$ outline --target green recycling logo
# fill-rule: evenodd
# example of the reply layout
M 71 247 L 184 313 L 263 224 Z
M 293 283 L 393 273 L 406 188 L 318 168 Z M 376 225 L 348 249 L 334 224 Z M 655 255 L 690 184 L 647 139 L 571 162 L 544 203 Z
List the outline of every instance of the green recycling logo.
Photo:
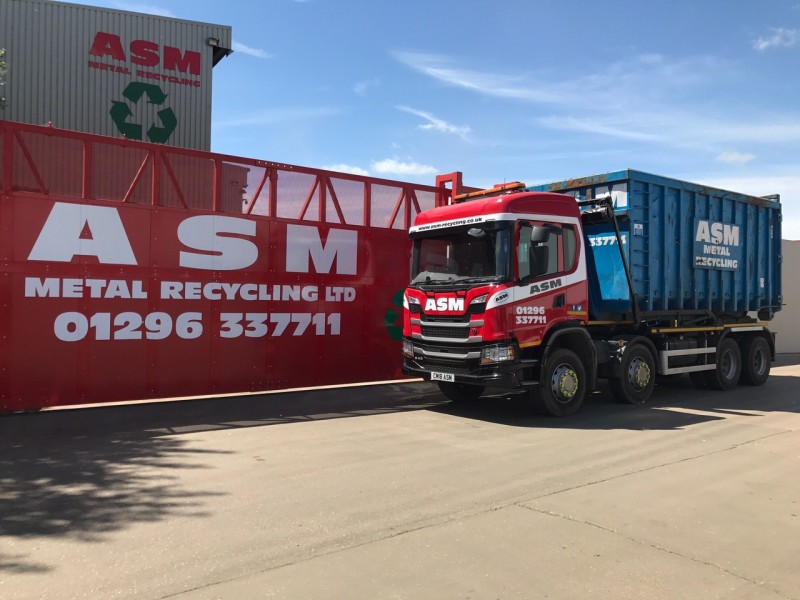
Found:
M 386 311 L 384 319 L 384 323 L 391 339 L 396 340 L 402 340 L 402 314 L 404 290 L 400 289 L 395 295 L 392 302 L 395 308 L 391 308 Z M 398 324 L 398 320 L 400 320 L 400 324 Z
M 128 120 L 134 115 L 128 102 L 120 101 L 112 101 L 112 107 L 109 114 L 120 132 L 130 139 L 143 140 L 143 125 Z M 123 96 L 131 103 L 135 105 L 146 95 L 148 104 L 159 106 L 165 103 L 167 96 L 159 86 L 137 81 L 129 83 L 123 92 Z M 156 112 L 161 124 L 153 124 L 147 131 L 147 139 L 153 143 L 165 143 L 175 129 L 178 123 L 176 116 L 171 108 L 166 107 Z

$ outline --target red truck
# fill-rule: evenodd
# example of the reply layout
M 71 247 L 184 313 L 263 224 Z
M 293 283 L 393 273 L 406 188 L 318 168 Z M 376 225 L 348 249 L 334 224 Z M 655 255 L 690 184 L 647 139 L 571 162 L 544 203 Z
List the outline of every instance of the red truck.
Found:
M 563 416 L 576 412 L 600 378 L 608 379 L 614 395 L 625 402 L 640 403 L 649 398 L 658 375 L 688 373 L 696 385 L 727 390 L 741 383 L 760 385 L 766 381 L 775 350 L 774 335 L 765 324 L 780 307 L 780 203 L 777 197 L 757 198 L 634 171 L 619 172 L 498 194 L 496 189 L 455 199 L 456 203 L 420 213 L 410 231 L 412 241 L 411 280 L 404 296 L 403 372 L 435 382 L 449 400 L 477 399 L 488 386 L 528 390 L 534 403 L 546 414 Z

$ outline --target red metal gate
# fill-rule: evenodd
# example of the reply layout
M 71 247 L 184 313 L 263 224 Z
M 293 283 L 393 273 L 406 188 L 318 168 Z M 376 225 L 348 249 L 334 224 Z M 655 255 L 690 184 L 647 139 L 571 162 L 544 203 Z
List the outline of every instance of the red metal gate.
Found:
M 406 283 L 409 251 L 406 231 L 416 213 L 447 201 L 445 189 L 115 139 L 0 121 L 0 255 L 2 259 L 0 330 L 0 409 L 13 410 L 68 404 L 240 392 L 399 378 L 399 336 L 402 290 Z

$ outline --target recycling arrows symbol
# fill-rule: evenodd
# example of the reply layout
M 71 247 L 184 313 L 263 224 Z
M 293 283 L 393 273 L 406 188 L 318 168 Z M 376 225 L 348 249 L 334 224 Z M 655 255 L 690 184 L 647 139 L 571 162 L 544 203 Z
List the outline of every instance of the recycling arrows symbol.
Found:
M 133 114 L 128 102 L 112 101 L 112 107 L 109 114 L 120 132 L 130 139 L 143 140 L 143 125 L 127 121 Z M 165 102 L 167 96 L 159 86 L 142 82 L 136 81 L 129 84 L 123 92 L 123 96 L 132 103 L 136 104 L 146 95 L 149 104 L 160 106 Z M 171 108 L 167 107 L 157 112 L 161 127 L 154 123 L 147 131 L 147 139 L 153 143 L 165 143 L 177 126 L 178 121 Z
M 384 323 L 391 339 L 396 340 L 402 339 L 402 323 L 401 318 L 402 314 L 404 289 L 400 289 L 394 296 L 392 302 L 395 308 L 391 308 L 386 311 L 384 318 Z

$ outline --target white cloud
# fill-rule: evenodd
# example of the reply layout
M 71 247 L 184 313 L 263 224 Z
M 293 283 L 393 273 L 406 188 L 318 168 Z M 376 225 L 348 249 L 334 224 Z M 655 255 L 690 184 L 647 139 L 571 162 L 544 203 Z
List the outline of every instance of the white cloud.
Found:
M 742 166 L 755 159 L 755 155 L 749 153 L 733 152 L 727 151 L 719 154 L 715 159 L 719 161 L 738 166 Z
M 373 162 L 371 168 L 376 172 L 382 174 L 409 175 L 428 175 L 437 173 L 438 171 L 435 167 L 414 162 L 405 162 L 394 159 L 384 159 L 384 160 Z
M 436 117 L 430 113 L 405 106 L 395 106 L 398 110 L 412 114 L 426 120 L 428 122 L 419 126 L 420 129 L 427 130 L 432 130 L 441 132 L 454 134 L 465 140 L 469 139 L 467 135 L 471 132 L 471 128 L 467 125 L 459 126 L 454 125 Z
M 743 177 L 691 177 L 691 179 L 699 181 L 706 185 L 760 197 L 768 195 L 779 194 L 781 198 L 783 219 L 782 224 L 782 238 L 800 240 L 800 204 L 794 202 L 798 196 L 797 190 L 800 189 L 800 176 L 786 173 L 800 172 L 800 164 L 796 167 L 784 169 L 782 173 L 771 175 Z
M 632 123 L 627 118 L 623 121 L 618 119 L 561 117 L 550 116 L 537 119 L 537 123 L 551 129 L 601 134 L 607 136 L 638 141 L 660 141 L 661 139 L 657 133 L 644 131 L 637 127 L 631 127 Z
M 376 79 L 371 80 L 356 82 L 353 92 L 361 96 L 366 96 L 370 88 L 380 85 L 380 81 Z
M 617 139 L 683 149 L 689 148 L 714 157 L 720 156 L 732 146 L 743 144 L 783 144 L 800 142 L 800 116 L 792 112 L 751 114 L 746 108 L 718 107 L 710 108 L 706 100 L 710 92 L 726 84 L 741 85 L 740 74 L 732 63 L 716 57 L 701 55 L 677 59 L 658 54 L 643 54 L 597 67 L 590 65 L 570 76 L 569 72 L 541 69 L 525 73 L 503 73 L 502 67 L 481 70 L 463 67 L 452 57 L 415 51 L 396 51 L 391 54 L 398 61 L 436 81 L 486 96 L 528 103 L 537 107 L 532 120 L 535 125 L 553 130 L 591 134 L 585 141 L 598 144 L 598 138 Z M 745 158 L 724 155 L 720 160 L 741 160 Z M 429 120 L 429 129 L 437 126 Z
M 551 103 L 558 103 L 562 99 L 558 93 L 547 90 L 546 86 L 532 87 L 525 87 L 513 77 L 493 74 L 472 70 L 459 68 L 451 58 L 445 56 L 414 51 L 396 51 L 392 54 L 397 60 L 422 73 L 447 84 L 463 88 L 488 95 Z
M 176 15 L 169 10 L 169 9 L 153 5 L 138 3 L 118 2 L 114 4 L 118 9 L 122 10 L 172 18 L 176 18 Z
M 247 126 L 270 125 L 294 121 L 328 117 L 338 115 L 341 111 L 337 109 L 329 107 L 293 107 L 291 108 L 280 108 L 261 111 L 230 118 L 226 118 L 215 120 L 212 124 L 218 127 L 232 127 Z
M 796 194 L 796 190 L 800 188 L 800 176 L 779 174 L 775 175 L 734 177 L 705 177 L 701 179 L 703 184 L 722 189 L 760 197 L 779 193 L 784 203 Z
M 461 68 L 453 58 L 416 51 L 395 51 L 391 54 L 396 60 L 417 71 L 446 84 L 490 96 L 548 105 L 560 108 L 578 108 L 590 110 L 626 110 L 667 97 L 674 98 L 678 92 L 706 82 L 709 75 L 726 72 L 720 59 L 707 56 L 697 56 L 671 61 L 659 54 L 644 54 L 610 64 L 586 74 L 580 74 L 570 79 L 562 73 L 543 70 L 527 73 L 502 73 L 498 68 L 490 71 Z
M 762 52 L 770 48 L 787 47 L 792 47 L 796 45 L 800 42 L 800 30 L 795 29 L 775 28 L 771 36 L 767 37 L 759 37 L 752 45 L 757 51 Z
M 274 56 L 266 52 L 262 49 L 250 47 L 246 45 L 235 40 L 233 40 L 232 45 L 232 50 L 240 53 L 258 58 L 265 59 L 271 58 Z
M 714 144 L 753 143 L 764 143 L 768 144 L 800 142 L 800 120 L 797 116 L 775 115 L 773 121 L 745 121 L 744 117 L 730 117 L 726 120 L 699 114 L 688 114 L 667 107 L 658 112 L 631 111 L 621 115 L 610 113 L 595 114 L 583 117 L 569 117 L 551 116 L 538 118 L 536 122 L 541 126 L 556 130 L 591 133 L 629 140 L 667 144 L 677 147 L 704 146 L 709 150 Z
M 325 170 L 347 173 L 355 175 L 365 176 L 369 176 L 369 171 L 359 167 L 342 163 L 321 167 Z

